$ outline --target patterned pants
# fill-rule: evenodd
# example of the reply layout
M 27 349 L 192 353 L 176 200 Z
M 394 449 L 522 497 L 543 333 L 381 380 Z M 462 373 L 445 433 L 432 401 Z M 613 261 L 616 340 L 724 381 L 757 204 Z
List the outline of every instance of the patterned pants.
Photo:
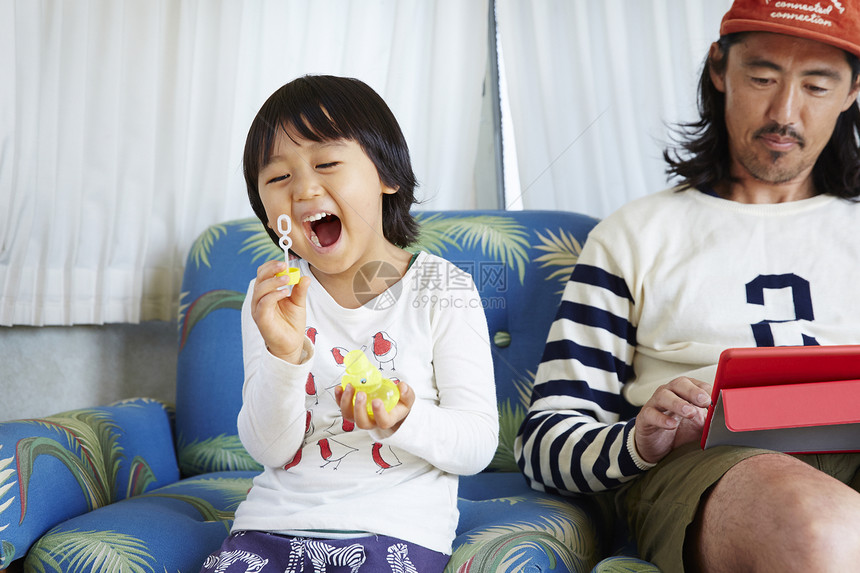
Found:
M 347 539 L 326 539 L 293 537 L 258 531 L 240 531 L 228 537 L 219 549 L 207 558 L 200 573 L 357 573 L 437 573 L 442 572 L 450 556 L 398 539 L 379 535 Z

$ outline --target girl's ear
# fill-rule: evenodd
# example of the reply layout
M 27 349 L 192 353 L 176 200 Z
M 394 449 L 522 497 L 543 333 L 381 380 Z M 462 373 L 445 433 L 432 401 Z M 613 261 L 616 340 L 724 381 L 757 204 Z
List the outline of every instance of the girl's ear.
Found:
M 395 194 L 399 189 L 399 185 L 392 188 L 384 184 L 382 184 L 382 193 L 385 194 Z

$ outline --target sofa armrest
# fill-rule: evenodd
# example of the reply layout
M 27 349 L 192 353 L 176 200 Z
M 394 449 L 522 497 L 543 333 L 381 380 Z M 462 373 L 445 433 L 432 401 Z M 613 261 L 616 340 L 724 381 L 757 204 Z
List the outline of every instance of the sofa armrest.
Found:
M 53 526 L 70 518 L 125 498 L 178 481 L 179 474 L 173 442 L 170 411 L 167 406 L 155 400 L 135 399 L 116 403 L 108 406 L 75 410 L 40 419 L 17 420 L 0 423 L 0 568 L 23 556 L 37 539 Z

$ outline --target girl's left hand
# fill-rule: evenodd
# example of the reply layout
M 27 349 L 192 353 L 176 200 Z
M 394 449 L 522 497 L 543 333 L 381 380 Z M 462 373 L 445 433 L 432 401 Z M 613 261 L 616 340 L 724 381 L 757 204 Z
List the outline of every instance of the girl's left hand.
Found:
M 396 383 L 400 392 L 400 400 L 389 413 L 385 410 L 382 400 L 376 399 L 371 403 L 373 418 L 368 415 L 366 407 L 367 395 L 363 392 L 359 392 L 353 408 L 353 397 L 356 391 L 349 383 L 344 391 L 339 385 L 335 387 L 335 399 L 339 404 L 344 419 L 354 422 L 358 428 L 367 430 L 377 428 L 384 430 L 396 431 L 409 413 L 415 401 L 415 394 L 406 383 L 399 381 Z

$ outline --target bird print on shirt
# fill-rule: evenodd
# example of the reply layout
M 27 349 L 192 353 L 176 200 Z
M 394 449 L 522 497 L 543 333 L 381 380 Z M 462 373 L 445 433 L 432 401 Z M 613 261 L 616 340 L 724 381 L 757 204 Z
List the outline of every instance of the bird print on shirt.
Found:
M 343 366 L 345 357 L 348 352 L 347 348 L 339 347 L 334 347 L 331 349 L 331 353 L 334 359 L 336 365 Z
M 379 369 L 383 370 L 383 365 L 387 365 L 386 369 L 394 370 L 394 359 L 397 353 L 397 343 L 389 337 L 388 332 L 380 331 L 373 335 L 372 346 L 372 352 L 379 364 Z
M 334 439 L 324 438 L 317 442 L 321 456 L 325 463 L 319 467 L 323 468 L 332 464 L 334 465 L 332 469 L 337 470 L 343 460 L 349 455 L 360 450 Z
M 305 390 L 308 397 L 312 397 L 315 405 L 319 403 L 319 397 L 317 391 L 315 382 L 315 378 L 312 372 L 309 372 L 307 378 Z
M 401 465 L 402 463 L 390 446 L 385 447 L 382 443 L 377 442 L 372 445 L 372 457 L 377 466 L 381 468 L 375 473 L 380 474 L 386 470 Z

